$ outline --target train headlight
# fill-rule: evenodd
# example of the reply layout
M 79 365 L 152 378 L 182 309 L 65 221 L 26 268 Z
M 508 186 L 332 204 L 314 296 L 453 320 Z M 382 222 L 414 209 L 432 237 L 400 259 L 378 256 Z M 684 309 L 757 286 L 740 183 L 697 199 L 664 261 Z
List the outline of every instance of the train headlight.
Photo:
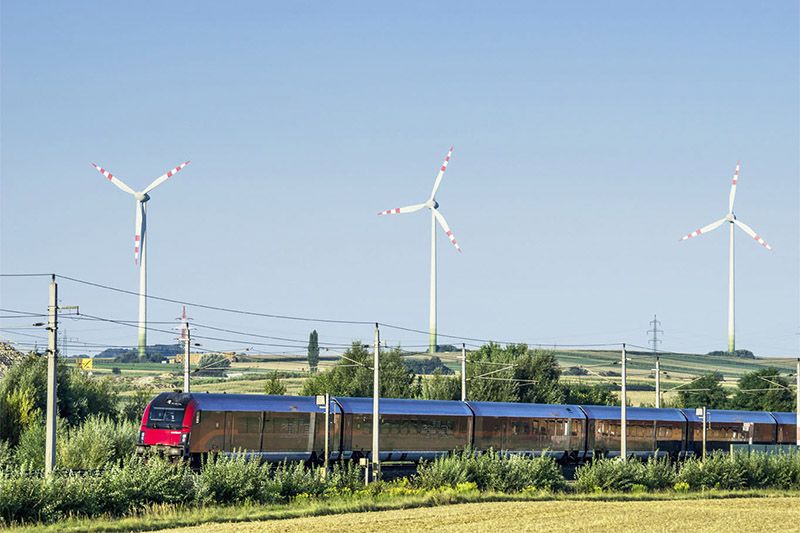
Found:
M 181 444 L 186 444 L 188 440 L 189 434 L 190 433 L 183 433 L 180 440 Z
M 140 431 L 138 441 L 139 444 L 143 444 L 144 442 L 145 433 L 144 431 Z

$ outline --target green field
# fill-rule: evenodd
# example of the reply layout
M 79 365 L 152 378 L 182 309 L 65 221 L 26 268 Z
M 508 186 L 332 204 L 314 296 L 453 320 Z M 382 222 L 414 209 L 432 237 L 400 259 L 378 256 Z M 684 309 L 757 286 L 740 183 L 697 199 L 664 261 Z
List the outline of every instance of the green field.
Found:
M 669 390 L 673 388 L 686 385 L 693 379 L 705 373 L 717 371 L 724 375 L 723 386 L 732 387 L 743 374 L 768 366 L 774 366 L 787 373 L 793 371 L 795 363 L 789 360 L 749 359 L 725 356 L 665 353 L 660 355 L 662 374 L 662 398 L 669 403 L 678 394 Z M 197 378 L 194 390 L 200 392 L 258 393 L 263 391 L 269 373 L 276 371 L 296 374 L 284 380 L 290 394 L 298 394 L 302 389 L 307 363 L 303 357 L 288 358 L 279 355 L 256 357 L 246 362 L 232 362 L 227 378 Z M 154 392 L 180 388 L 182 381 L 182 368 L 180 364 L 136 363 L 120 363 L 96 360 L 93 371 L 96 375 L 116 377 L 122 389 L 148 388 Z M 603 350 L 556 350 L 556 357 L 564 371 L 574 366 L 586 369 L 586 375 L 563 375 L 562 380 L 587 384 L 606 383 L 620 384 L 620 352 Z M 654 356 L 647 352 L 628 352 L 628 385 L 654 385 Z M 628 391 L 629 402 L 633 405 L 655 404 L 654 391 Z M 459 352 L 437 354 L 447 366 L 456 372 L 460 371 Z M 335 364 L 334 358 L 324 358 L 320 364 L 321 371 Z M 408 357 L 412 359 L 427 358 L 426 354 Z M 111 374 L 114 367 L 120 372 Z

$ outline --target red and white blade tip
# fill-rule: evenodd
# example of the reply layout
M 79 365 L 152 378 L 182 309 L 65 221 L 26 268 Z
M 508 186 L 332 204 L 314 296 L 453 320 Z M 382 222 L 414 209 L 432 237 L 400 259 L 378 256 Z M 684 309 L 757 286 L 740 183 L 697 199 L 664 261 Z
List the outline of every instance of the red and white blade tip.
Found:
M 703 233 L 701 229 L 698 229 L 682 237 L 680 240 L 686 240 L 691 238 L 696 237 Z
M 452 231 L 447 231 L 446 234 L 448 238 L 450 241 L 458 251 L 458 252 L 462 252 L 462 250 L 458 244 L 454 236 Z
M 401 212 L 401 208 L 397 207 L 399 208 L 395 208 L 382 211 L 378 213 L 378 216 L 393 214 L 400 214 Z
M 94 163 L 91 163 L 93 167 L 105 177 L 110 180 L 113 180 L 114 176 L 108 171 Z
M 766 248 L 766 249 L 770 250 L 772 249 L 770 245 L 762 238 L 757 234 L 752 237 L 760 244 Z
M 178 172 L 187 166 L 190 162 L 191 161 L 186 161 L 168 172 L 167 171 L 166 177 L 170 177 Z

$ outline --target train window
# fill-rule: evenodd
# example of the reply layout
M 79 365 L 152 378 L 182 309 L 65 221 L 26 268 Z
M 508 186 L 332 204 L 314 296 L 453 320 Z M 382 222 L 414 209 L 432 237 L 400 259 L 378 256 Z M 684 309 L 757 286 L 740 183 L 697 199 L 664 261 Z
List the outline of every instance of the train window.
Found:
M 181 427 L 184 413 L 184 408 L 151 407 L 148 418 L 147 427 L 158 428 L 178 429 Z

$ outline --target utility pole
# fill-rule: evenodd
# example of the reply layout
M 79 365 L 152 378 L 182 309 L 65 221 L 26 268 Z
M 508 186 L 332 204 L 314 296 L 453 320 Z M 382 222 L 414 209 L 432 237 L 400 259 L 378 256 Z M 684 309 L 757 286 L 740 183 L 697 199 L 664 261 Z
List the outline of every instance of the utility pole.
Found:
M 330 442 L 330 394 L 325 392 L 325 442 L 324 451 L 325 455 L 324 460 L 324 468 L 325 476 L 327 479 L 328 468 L 329 470 Z
M 652 345 L 652 349 L 656 359 L 655 380 L 656 408 L 661 408 L 661 393 L 660 380 L 661 376 L 660 365 L 660 359 L 658 355 L 658 343 L 663 342 L 658 337 L 659 332 L 663 334 L 663 330 L 658 329 L 661 324 L 654 313 L 654 318 L 650 323 L 653 328 L 647 332 L 652 334 L 652 338 L 648 342 Z
M 465 403 L 467 395 L 466 371 L 466 352 L 465 343 L 462 343 L 461 368 L 461 401 Z
M 379 373 L 380 355 L 380 339 L 379 326 L 376 322 L 374 334 L 374 358 L 373 365 L 374 369 L 373 378 L 373 402 L 372 425 L 372 463 L 371 467 L 372 473 L 372 481 L 377 481 L 380 477 L 380 461 L 379 457 L 380 441 L 380 437 L 379 433 L 380 427 L 380 377 Z
M 622 376 L 621 393 L 621 456 L 623 461 L 627 461 L 627 399 L 626 380 L 627 376 L 626 363 L 626 344 L 622 343 L 622 353 L 621 372 Z
M 186 311 L 186 307 L 183 305 L 182 314 L 178 319 L 181 324 L 181 334 L 179 339 L 184 345 L 183 363 L 184 371 L 184 376 L 183 393 L 190 393 L 190 360 L 191 356 L 190 349 L 191 343 L 189 321 Z
M 702 419 L 702 459 L 705 460 L 706 459 L 707 437 L 707 426 L 708 412 L 706 407 L 696 408 L 696 415 Z
M 57 317 L 58 310 L 57 299 L 58 290 L 54 275 L 52 275 L 49 290 L 48 321 L 48 346 L 47 355 L 48 359 L 47 374 L 46 434 L 45 467 L 46 474 L 52 473 L 56 466 L 56 430 L 57 396 Z
M 800 357 L 797 361 L 796 372 L 796 444 L 800 449 Z
M 661 408 L 661 390 L 660 383 L 661 379 L 660 358 L 656 356 L 655 380 L 656 408 Z

